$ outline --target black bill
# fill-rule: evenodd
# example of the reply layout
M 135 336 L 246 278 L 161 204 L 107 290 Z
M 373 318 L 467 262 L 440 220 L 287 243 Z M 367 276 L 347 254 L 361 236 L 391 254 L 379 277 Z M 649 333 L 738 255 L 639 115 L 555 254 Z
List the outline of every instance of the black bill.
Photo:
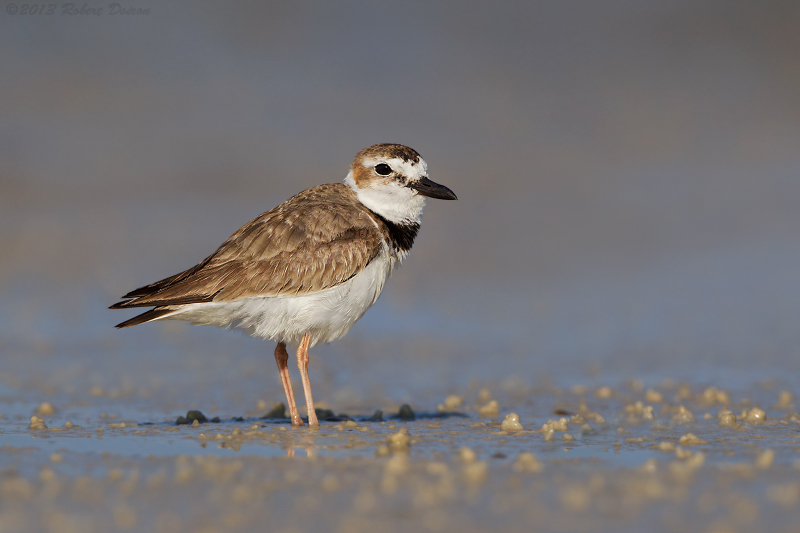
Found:
M 432 198 L 448 200 L 457 200 L 457 196 L 447 187 L 434 182 L 425 177 L 417 181 L 409 183 L 407 186 L 418 191 L 422 195 Z

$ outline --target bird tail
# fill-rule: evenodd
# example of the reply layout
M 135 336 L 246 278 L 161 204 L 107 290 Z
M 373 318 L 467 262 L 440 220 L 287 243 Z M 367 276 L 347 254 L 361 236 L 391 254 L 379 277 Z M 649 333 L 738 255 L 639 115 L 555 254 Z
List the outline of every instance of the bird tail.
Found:
M 151 310 L 147 311 L 121 323 L 115 326 L 117 328 L 124 328 L 133 326 L 148 322 L 166 318 L 172 315 L 179 313 L 182 310 L 172 308 L 162 307 L 158 307 Z

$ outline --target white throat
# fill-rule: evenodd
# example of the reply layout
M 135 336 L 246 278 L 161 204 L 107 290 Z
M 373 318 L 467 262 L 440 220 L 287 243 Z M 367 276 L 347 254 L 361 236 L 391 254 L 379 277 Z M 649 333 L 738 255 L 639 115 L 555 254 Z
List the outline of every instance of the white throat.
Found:
M 356 194 L 360 202 L 366 207 L 389 221 L 400 224 L 405 223 L 420 223 L 426 198 L 412 189 L 401 185 L 395 182 L 376 184 L 363 188 L 357 187 L 351 171 L 349 172 L 344 181 Z

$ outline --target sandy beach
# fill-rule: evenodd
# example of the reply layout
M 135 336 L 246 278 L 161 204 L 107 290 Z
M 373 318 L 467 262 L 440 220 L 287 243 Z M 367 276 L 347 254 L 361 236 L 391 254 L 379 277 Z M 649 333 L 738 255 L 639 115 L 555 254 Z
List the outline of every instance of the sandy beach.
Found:
M 800 10 L 788 3 L 654 2 L 489 4 L 453 2 L 399 5 L 385 3 L 229 4 L 190 2 L 76 5 L 68 14 L 7 2 L 0 9 L 0 439 L 0 533 L 11 532 L 464 531 L 789 533 L 800 523 L 800 327 L 800 239 L 800 100 Z M 244 223 L 306 187 L 343 180 L 355 152 L 376 142 L 401 142 L 421 152 L 432 179 L 453 189 L 459 202 L 428 202 L 414 249 L 374 306 L 343 339 L 311 349 L 310 374 L 322 420 L 319 430 L 293 429 L 275 405 L 285 401 L 270 343 L 219 329 L 166 322 L 115 330 L 134 313 L 106 309 L 128 291 L 195 265 Z

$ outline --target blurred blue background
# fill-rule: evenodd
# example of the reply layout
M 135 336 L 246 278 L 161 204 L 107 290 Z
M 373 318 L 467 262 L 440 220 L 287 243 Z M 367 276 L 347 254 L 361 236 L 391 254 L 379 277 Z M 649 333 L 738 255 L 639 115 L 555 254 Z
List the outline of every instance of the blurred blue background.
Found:
M 270 344 L 232 333 L 168 323 L 113 330 L 128 314 L 105 309 L 127 291 L 190 267 L 250 219 L 310 185 L 342 180 L 356 151 L 375 142 L 399 142 L 416 148 L 428 162 L 430 177 L 456 191 L 459 202 L 429 202 L 415 249 L 376 305 L 343 340 L 314 349 L 311 371 L 316 395 L 338 405 L 361 404 L 369 399 L 435 396 L 471 382 L 517 383 L 683 379 L 736 386 L 772 378 L 795 385 L 800 365 L 800 238 L 800 4 L 788 2 L 673 1 L 585 2 L 136 2 L 124 6 L 149 9 L 148 15 L 109 15 L 107 7 L 101 15 L 12 15 L 4 2 L 0 22 L 0 380 L 6 387 L 83 394 L 92 387 L 176 402 L 197 400 L 218 389 L 220 402 L 282 397 Z

